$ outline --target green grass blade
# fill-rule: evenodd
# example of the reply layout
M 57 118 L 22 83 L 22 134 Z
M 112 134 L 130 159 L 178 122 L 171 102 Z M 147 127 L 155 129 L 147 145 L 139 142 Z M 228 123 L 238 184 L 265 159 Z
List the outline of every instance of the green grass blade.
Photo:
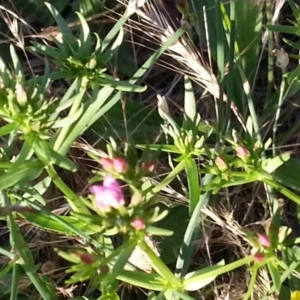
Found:
M 72 32 L 67 23 L 61 16 L 57 10 L 49 3 L 45 2 L 45 4 L 53 16 L 60 30 L 64 37 L 67 37 L 69 41 L 73 40 L 73 36 Z
M 185 275 L 187 271 L 195 251 L 197 249 L 197 245 L 192 243 L 199 238 L 201 234 L 199 225 L 200 221 L 199 216 L 201 212 L 202 207 L 208 203 L 211 192 L 206 192 L 200 196 L 200 198 L 191 216 L 191 218 L 187 227 L 181 247 L 179 253 L 176 264 L 176 271 L 175 275 L 178 277 L 181 277 Z M 212 179 L 212 175 L 208 174 L 204 177 L 203 184 L 204 186 L 208 184 Z
M 53 290 L 48 287 L 41 279 L 36 272 L 36 268 L 34 262 L 32 254 L 21 234 L 20 229 L 15 222 L 12 214 L 10 214 L 7 219 L 8 227 L 10 231 L 10 239 L 11 247 L 17 251 L 19 256 L 22 261 L 22 267 L 29 278 L 41 296 L 45 300 L 51 300 L 56 299 L 55 288 L 53 294 Z M 2 192 L 0 196 L 0 202 L 5 206 L 9 205 L 9 202 L 6 196 Z
M 10 300 L 16 300 L 18 299 L 18 295 L 19 277 L 19 266 L 18 264 L 14 264 L 12 271 L 12 280 L 10 294 Z

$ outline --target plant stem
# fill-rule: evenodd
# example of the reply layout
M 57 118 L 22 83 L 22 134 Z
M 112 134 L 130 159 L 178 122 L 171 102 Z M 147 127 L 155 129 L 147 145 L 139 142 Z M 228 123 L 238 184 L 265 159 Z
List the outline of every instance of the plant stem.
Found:
M 79 212 L 85 214 L 90 214 L 89 210 L 83 205 L 82 204 L 78 196 L 68 187 L 57 173 L 53 166 L 49 165 L 45 168 L 48 174 L 51 178 L 53 182 L 57 187 L 65 196 L 69 204 L 74 212 Z
M 154 252 L 149 246 L 144 239 L 138 244 L 141 248 L 147 255 L 149 257 L 153 264 L 153 268 L 162 276 L 166 279 L 173 289 L 177 290 L 177 289 L 182 287 L 182 285 L 180 279 L 176 278 L 175 276 L 165 264 Z
M 277 190 L 278 191 L 285 196 L 299 205 L 300 205 L 300 197 L 296 194 L 280 184 L 271 179 L 265 178 L 264 177 L 261 181 Z

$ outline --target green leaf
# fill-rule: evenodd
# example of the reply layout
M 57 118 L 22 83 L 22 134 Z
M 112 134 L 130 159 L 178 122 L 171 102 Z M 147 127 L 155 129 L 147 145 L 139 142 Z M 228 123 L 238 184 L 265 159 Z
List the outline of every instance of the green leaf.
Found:
M 285 186 L 291 188 L 295 190 L 300 191 L 300 159 L 290 158 L 290 159 L 274 171 L 274 179 L 279 182 L 283 184 Z
M 77 170 L 77 166 L 70 160 L 66 157 L 53 150 L 53 149 L 46 141 L 42 140 L 38 140 L 33 144 L 33 148 L 34 148 L 37 155 L 44 161 L 45 165 L 47 165 L 50 163 L 58 166 L 64 169 L 74 172 Z
M 139 287 L 154 291 L 162 291 L 165 287 L 165 280 L 158 275 L 156 274 L 147 274 L 147 273 L 136 270 L 134 272 L 126 271 L 122 270 L 120 273 L 117 277 L 117 279 L 127 283 L 133 286 Z
M 21 216 L 32 224 L 36 225 L 37 227 L 45 229 L 45 230 L 55 232 L 68 236 L 72 235 L 72 236 L 76 235 L 74 231 L 64 225 L 66 223 L 71 225 L 81 231 L 84 231 L 87 235 L 91 235 L 95 234 L 101 230 L 101 227 L 96 225 L 89 225 L 81 221 L 76 218 L 69 216 L 59 216 L 59 219 L 64 222 L 59 222 L 56 220 L 49 218 L 49 216 L 41 213 L 22 213 Z
M 12 172 L 7 172 L 0 176 L 0 191 L 4 190 L 8 188 L 13 187 L 16 185 L 24 182 L 27 183 L 30 181 L 35 179 L 42 173 L 43 169 L 42 167 L 38 168 L 35 166 L 31 168 L 22 168 L 15 170 Z M 25 165 L 29 165 L 28 163 Z
M 68 116 L 62 119 L 60 119 L 56 120 L 54 124 L 53 123 L 52 128 L 59 128 L 68 126 L 72 124 L 78 120 L 81 115 L 83 111 L 83 106 L 80 106 L 80 107 L 75 113 Z
M 196 242 L 201 237 L 200 224 L 200 218 L 201 210 L 208 202 L 212 192 L 206 192 L 200 196 L 199 200 L 195 208 L 192 213 L 185 231 L 177 259 L 176 266 L 176 270 L 177 270 L 175 274 L 177 277 L 181 277 L 186 274 L 190 263 L 194 254 L 197 249 Z M 208 184 L 212 181 L 213 177 L 210 173 L 204 176 L 203 184 L 204 186 Z
M 16 123 L 10 123 L 8 124 L 7 124 L 3 126 L 0 127 L 0 136 L 3 136 L 8 134 L 16 130 L 17 130 L 18 127 Z
M 62 216 L 58 216 L 54 214 L 40 206 L 35 203 L 30 202 L 25 199 L 23 200 L 31 207 L 35 209 L 41 213 L 43 215 L 48 216 L 48 220 L 53 220 L 61 224 L 66 228 L 68 229 L 76 235 L 86 240 L 90 243 L 94 245 L 96 247 L 100 249 L 102 248 L 102 244 L 88 235 L 89 234 L 86 234 L 84 230 L 80 230 L 71 224 L 70 224 L 64 220 L 65 219 L 60 217 Z
M 262 166 L 263 170 L 270 174 L 272 173 L 281 166 L 285 163 L 290 159 L 290 154 L 288 153 L 284 153 L 280 155 L 270 159 L 264 160 Z
M 185 164 L 185 172 L 187 177 L 189 194 L 189 201 L 190 199 L 189 208 L 190 213 L 191 215 L 196 206 L 199 200 L 200 194 L 200 190 L 199 173 L 198 168 L 195 161 L 191 158 L 188 158 L 184 160 Z
M 268 268 L 269 272 L 271 275 L 273 283 L 274 286 L 276 291 L 280 291 L 281 285 L 281 279 L 280 272 L 277 266 L 273 265 L 273 264 L 271 261 L 267 263 Z
M 185 290 L 190 291 L 195 291 L 200 289 L 212 282 L 218 275 L 216 271 L 221 269 L 225 263 L 223 262 L 225 261 L 221 261 L 218 265 L 215 265 L 204 268 L 198 271 L 197 272 L 197 276 L 195 271 L 187 274 L 184 278 L 183 283 Z M 196 276 L 200 278 L 199 279 L 195 281 Z M 190 279 L 194 277 L 193 281 Z M 201 275 L 202 275 L 201 280 L 200 277 Z
M 15 222 L 12 215 L 8 215 L 8 226 L 10 231 L 11 237 L 10 241 L 12 249 L 17 249 L 19 255 L 22 262 L 20 264 L 28 277 L 39 293 L 41 297 L 45 300 L 51 300 L 56 298 L 55 288 L 52 287 L 45 283 L 45 282 L 37 273 L 32 254 L 27 245 L 21 233 L 19 228 Z M 8 200 L 2 192 L 1 200 L 2 204 L 6 205 L 9 204 Z
M 66 137 L 64 141 L 58 150 L 60 154 L 65 155 L 73 143 L 77 138 L 81 134 L 88 128 L 89 128 L 94 120 L 94 119 L 97 114 L 97 120 L 102 114 L 99 116 L 100 109 L 103 105 L 108 99 L 114 91 L 111 87 L 105 87 L 100 90 L 95 90 L 93 95 L 89 102 L 85 103 L 82 115 L 76 124 L 70 131 Z
M 140 92 L 138 93 L 144 92 L 147 88 L 145 85 L 144 87 L 133 84 L 129 82 L 116 80 L 116 79 L 106 74 L 102 74 L 99 79 L 98 81 L 100 85 L 105 86 L 107 86 L 116 89 L 120 91 L 131 92 Z
M 246 257 L 229 264 L 225 264 L 223 260 L 216 265 L 210 266 L 194 272 L 192 272 L 188 274 L 184 277 L 183 284 L 184 288 L 189 291 L 193 291 L 197 290 L 206 285 L 212 281 L 218 276 L 220 275 L 236 269 L 240 267 L 248 264 L 253 261 L 253 256 L 251 255 Z
M 85 19 L 80 13 L 76 12 L 79 19 L 81 23 L 81 36 L 80 38 L 81 42 L 81 46 L 79 49 L 80 51 L 79 56 L 83 58 L 86 57 L 90 56 L 91 52 L 91 44 L 92 46 L 90 31 L 89 27 Z
M 49 3 L 45 2 L 45 4 L 53 16 L 60 30 L 64 37 L 65 37 L 70 41 L 74 40 L 74 36 L 73 36 L 72 32 L 67 23 L 61 16 L 57 10 Z
M 296 27 L 297 26 L 280 25 L 264 25 L 265 28 L 273 31 L 278 32 L 290 34 L 297 35 L 299 36 L 300 34 L 300 28 Z
M 16 78 L 19 80 L 23 79 L 23 73 L 21 64 L 17 54 L 13 45 L 11 45 L 10 48 L 10 52 L 13 63 L 14 69 L 16 73 L 16 75 L 20 77 L 21 78 Z
M 122 27 L 127 21 L 134 12 L 135 11 L 129 12 L 127 9 L 126 11 L 118 20 L 118 21 L 109 32 L 103 40 L 101 50 L 104 51 L 111 43 L 117 34 L 121 32 L 120 31 Z

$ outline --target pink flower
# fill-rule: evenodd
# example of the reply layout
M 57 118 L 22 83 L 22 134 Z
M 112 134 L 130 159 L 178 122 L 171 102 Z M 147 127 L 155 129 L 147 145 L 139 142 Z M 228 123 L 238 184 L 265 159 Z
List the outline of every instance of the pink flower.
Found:
M 142 218 L 136 217 L 138 218 L 135 218 L 131 224 L 136 230 L 141 230 L 145 229 L 146 225 L 144 220 Z
M 242 146 L 238 146 L 236 150 L 237 154 L 237 156 L 243 159 L 244 158 L 246 158 L 250 156 L 250 154 L 248 150 L 244 147 Z
M 264 234 L 259 234 L 258 236 L 258 240 L 259 244 L 263 247 L 266 247 L 267 248 L 271 246 L 271 243 L 269 237 Z
M 94 185 L 89 188 L 90 192 L 94 194 L 96 198 L 96 205 L 99 210 L 103 212 L 109 212 L 112 208 L 117 209 L 121 206 L 125 204 L 125 202 L 123 192 L 118 182 L 114 177 L 109 174 L 107 174 L 104 179 L 103 184 L 104 185 Z
M 258 252 L 254 254 L 254 260 L 256 263 L 260 263 L 264 261 L 265 257 L 266 256 L 262 253 Z
M 128 169 L 128 164 L 126 160 L 122 158 L 114 158 L 112 161 L 114 169 L 117 173 L 126 173 Z
M 222 159 L 219 155 L 217 158 L 216 156 L 215 163 L 216 165 L 220 171 L 225 171 L 227 169 L 227 165 L 223 158 Z

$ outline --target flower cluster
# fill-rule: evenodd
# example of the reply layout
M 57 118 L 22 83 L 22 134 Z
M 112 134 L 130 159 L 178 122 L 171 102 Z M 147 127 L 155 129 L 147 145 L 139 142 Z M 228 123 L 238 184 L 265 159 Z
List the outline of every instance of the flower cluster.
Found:
M 112 175 L 108 174 L 105 177 L 102 185 L 94 185 L 90 187 L 89 191 L 95 195 L 96 203 L 96 207 L 102 212 L 108 212 L 113 208 L 117 209 L 125 204 L 124 195 L 119 183 L 118 182 Z
M 129 169 L 129 165 L 125 159 L 120 157 L 111 158 L 105 157 L 107 158 L 101 158 L 100 162 L 105 173 L 104 178 L 102 184 L 98 184 L 92 185 L 89 189 L 90 193 L 94 195 L 95 202 L 95 206 L 100 213 L 105 214 L 112 212 L 119 212 L 124 211 L 125 204 L 125 200 L 124 193 L 120 184 L 116 178 L 120 178 L 125 180 L 128 176 L 126 175 Z M 138 215 L 131 218 L 130 226 L 136 230 L 144 230 L 146 226 L 145 220 Z M 154 167 L 153 163 L 148 162 L 140 164 L 143 171 L 150 172 L 154 171 Z M 133 201 L 133 205 L 141 202 L 139 201 Z
M 258 236 L 257 240 L 258 244 L 261 249 L 262 250 L 260 250 L 254 254 L 254 260 L 256 263 L 260 263 L 264 262 L 265 258 L 265 250 L 269 249 L 272 245 L 271 246 L 271 241 L 269 237 L 267 235 L 263 234 L 258 234 Z

